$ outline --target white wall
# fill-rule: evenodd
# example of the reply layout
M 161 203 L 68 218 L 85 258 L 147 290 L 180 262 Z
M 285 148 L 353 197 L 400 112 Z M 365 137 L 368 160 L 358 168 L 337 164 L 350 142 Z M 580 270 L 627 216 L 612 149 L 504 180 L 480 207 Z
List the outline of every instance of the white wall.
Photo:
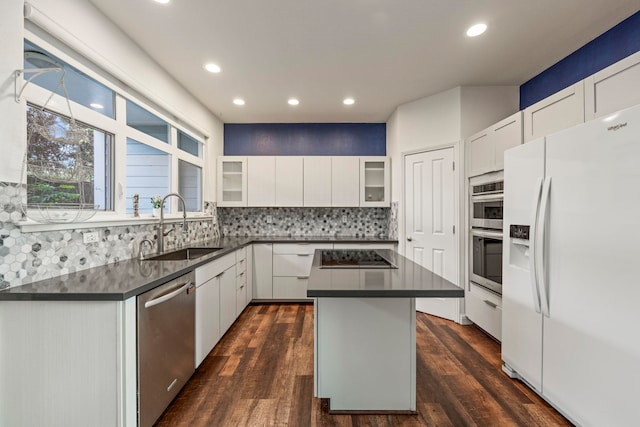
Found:
M 23 46 L 23 7 L 21 1 L 3 1 L 0 14 L 0 62 L 0 153 L 0 181 L 18 182 L 20 177 L 26 141 L 26 116 L 24 107 L 14 101 L 14 71 L 23 68 L 22 54 Z
M 519 110 L 519 86 L 463 86 L 461 89 L 461 123 L 460 134 L 463 139 L 468 137 L 509 116 Z
M 190 94 L 100 12 L 87 0 L 29 0 L 34 9 L 34 17 L 51 27 L 60 40 L 125 83 L 138 89 L 140 94 L 156 104 L 169 109 L 169 113 L 180 123 L 209 137 L 204 152 L 206 163 L 213 166 L 206 168 L 204 175 L 204 200 L 215 200 L 215 156 L 222 152 L 223 128 L 222 122 Z M 0 102 L 0 112 L 3 118 L 0 127 L 3 136 L 2 147 L 18 144 L 24 153 L 25 135 L 24 106 L 13 102 L 13 80 L 12 75 L 9 84 L 6 80 L 8 74 L 22 67 L 23 11 L 22 2 L 11 1 L 9 5 L 3 5 L 3 11 L 0 15 L 0 25 L 3 43 L 0 47 L 0 70 L 3 84 Z M 0 181 L 18 181 L 20 171 L 14 164 L 21 164 L 22 156 L 17 162 L 16 155 L 8 159 L 4 156 L 0 161 Z M 11 116 L 14 120 L 4 120 Z

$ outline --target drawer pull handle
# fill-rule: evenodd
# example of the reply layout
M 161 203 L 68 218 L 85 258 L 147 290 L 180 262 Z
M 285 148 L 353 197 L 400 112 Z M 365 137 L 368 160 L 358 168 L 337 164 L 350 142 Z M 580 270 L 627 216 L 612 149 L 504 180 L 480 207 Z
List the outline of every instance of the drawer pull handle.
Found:
M 244 285 L 243 285 L 239 287 L 241 288 L 239 289 L 243 289 L 244 287 Z
M 307 253 L 305 254 L 297 254 L 298 256 L 302 256 L 307 257 L 305 256 L 309 256 L 312 254 Z
M 492 302 L 487 300 L 483 300 L 484 302 L 485 303 L 491 307 L 495 309 L 496 307 L 497 309 L 497 304 L 496 304 Z
M 244 271 L 239 274 L 241 276 L 242 276 L 246 273 Z
M 297 276 L 297 279 L 304 280 L 302 279 L 307 279 L 310 277 L 308 276 Z

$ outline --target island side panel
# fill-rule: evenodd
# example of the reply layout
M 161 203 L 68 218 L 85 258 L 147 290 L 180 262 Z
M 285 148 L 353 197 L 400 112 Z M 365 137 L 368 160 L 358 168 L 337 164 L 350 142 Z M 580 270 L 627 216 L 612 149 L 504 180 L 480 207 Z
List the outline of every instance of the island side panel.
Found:
M 1 301 L 0 309 L 0 426 L 54 426 L 122 426 L 122 404 L 116 400 L 122 397 L 122 361 L 118 360 L 121 348 L 118 326 L 119 313 L 122 308 L 122 302 L 116 301 Z
M 415 298 L 317 298 L 315 307 L 316 365 L 315 376 L 317 397 L 330 399 L 331 411 L 416 411 L 416 390 Z

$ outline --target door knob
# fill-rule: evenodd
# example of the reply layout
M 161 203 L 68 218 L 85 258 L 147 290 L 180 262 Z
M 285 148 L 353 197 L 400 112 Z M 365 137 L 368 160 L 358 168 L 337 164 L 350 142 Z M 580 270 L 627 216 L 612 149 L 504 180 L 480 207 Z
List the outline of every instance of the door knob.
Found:
M 412 241 L 412 237 L 407 237 L 407 241 Z

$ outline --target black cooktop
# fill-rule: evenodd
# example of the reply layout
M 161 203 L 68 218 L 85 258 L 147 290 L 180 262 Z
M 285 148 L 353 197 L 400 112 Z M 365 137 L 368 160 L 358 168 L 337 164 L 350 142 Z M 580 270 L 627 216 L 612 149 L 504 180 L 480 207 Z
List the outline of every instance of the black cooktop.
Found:
M 320 268 L 385 268 L 387 269 L 398 268 L 374 250 L 363 250 L 349 249 L 347 250 L 321 250 L 321 263 Z

